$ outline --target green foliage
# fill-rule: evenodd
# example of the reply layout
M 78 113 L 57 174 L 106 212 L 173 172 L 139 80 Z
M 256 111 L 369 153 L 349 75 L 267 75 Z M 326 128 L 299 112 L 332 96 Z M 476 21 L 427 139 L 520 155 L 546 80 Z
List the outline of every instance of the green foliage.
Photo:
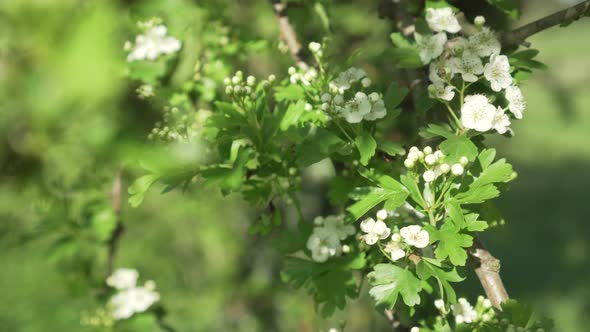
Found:
M 421 280 L 410 270 L 401 268 L 395 265 L 387 264 L 379 264 L 374 266 L 374 270 L 368 274 L 369 282 L 373 287 L 369 290 L 369 294 L 373 297 L 378 305 L 382 305 L 391 310 L 398 301 L 398 297 L 401 297 L 404 303 L 409 306 L 414 306 L 420 303 L 420 299 L 419 292 L 423 289 Z

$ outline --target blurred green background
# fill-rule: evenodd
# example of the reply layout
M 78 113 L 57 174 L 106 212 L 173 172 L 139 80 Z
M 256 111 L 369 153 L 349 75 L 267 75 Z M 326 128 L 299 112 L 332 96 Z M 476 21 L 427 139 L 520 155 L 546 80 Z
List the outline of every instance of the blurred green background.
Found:
M 135 86 L 126 78 L 122 44 L 130 37 L 130 5 L 140 6 L 148 15 L 158 1 L 89 2 L 70 0 L 21 0 L 0 2 L 0 299 L 0 331 L 85 331 L 80 325 L 81 314 L 96 307 L 95 294 L 81 281 L 87 272 L 94 279 L 93 263 L 104 261 L 105 251 L 91 246 L 75 249 L 88 270 L 51 259 L 60 233 L 80 234 L 78 229 L 64 226 L 72 215 L 85 215 L 83 206 L 54 207 L 80 195 L 98 207 L 108 194 L 115 172 L 123 166 L 126 187 L 140 172 L 132 152 L 150 149 L 146 136 L 161 116 L 158 109 L 134 97 Z M 516 137 L 489 142 L 513 163 L 520 177 L 498 201 L 507 224 L 488 232 L 484 239 L 491 251 L 502 260 L 502 274 L 511 296 L 532 304 L 542 313 L 555 319 L 557 331 L 585 331 L 590 321 L 590 251 L 587 194 L 590 183 L 590 51 L 590 19 L 586 19 L 562 29 L 553 28 L 529 39 L 550 69 L 535 73 L 523 88 L 528 104 L 524 120 L 513 124 Z M 248 225 L 256 213 L 235 197 L 224 198 L 212 189 L 192 188 L 186 192 L 175 191 L 163 195 L 153 189 L 139 208 L 123 207 L 122 219 L 126 225 L 115 266 L 138 268 L 142 279 L 155 279 L 168 315 L 165 320 L 178 331 L 307 331 L 328 330 L 347 318 L 347 331 L 372 331 L 385 327 L 384 320 L 371 308 L 371 300 L 365 295 L 328 321 L 316 316 L 312 300 L 302 292 L 290 289 L 279 280 L 280 258 L 272 244 L 273 239 L 248 236 Z M 335 1 L 332 5 L 332 46 L 347 55 L 357 48 L 366 48 L 356 62 L 367 69 L 375 79 L 385 83 L 388 77 L 376 77 L 384 61 L 378 57 L 388 45 L 388 23 L 376 18 L 377 4 L 360 1 Z M 197 7 L 217 8 L 225 18 L 235 19 L 234 34 L 244 38 L 264 39 L 276 47 L 277 28 L 267 1 L 164 1 L 167 9 L 153 14 L 176 13 L 180 16 L 206 19 L 213 16 Z M 253 73 L 268 74 L 289 63 L 288 55 L 277 58 L 271 50 L 239 62 Z M 523 0 L 521 24 L 543 16 L 572 3 Z M 302 33 L 302 40 L 312 41 L 322 25 L 316 17 Z M 472 275 L 461 293 L 470 295 L 480 291 Z M 311 178 L 321 182 L 325 172 L 319 166 Z M 84 257 L 85 253 L 101 252 L 99 257 Z M 309 215 L 322 208 L 310 204 Z M 164 21 L 173 25 L 174 18 L 164 15 Z M 205 28 L 207 21 L 194 23 Z M 305 11 L 292 13 L 305 17 Z

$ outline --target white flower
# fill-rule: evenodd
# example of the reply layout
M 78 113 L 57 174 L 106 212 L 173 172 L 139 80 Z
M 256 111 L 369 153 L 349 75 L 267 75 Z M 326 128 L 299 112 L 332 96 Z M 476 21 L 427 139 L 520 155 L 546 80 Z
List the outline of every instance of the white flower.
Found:
M 376 243 L 377 241 L 385 239 L 391 234 L 391 231 L 384 222 L 380 220 L 376 221 L 372 218 L 367 218 L 361 222 L 360 227 L 363 232 L 368 234 L 363 235 L 362 238 L 367 244 L 372 245 Z
M 181 47 L 181 42 L 173 37 L 167 36 L 167 28 L 163 25 L 156 25 L 148 30 L 143 34 L 138 35 L 135 40 L 135 44 L 131 46 L 132 48 L 130 53 L 127 57 L 127 61 L 148 60 L 153 61 L 163 54 L 171 54 L 177 52 Z
M 371 111 L 367 114 L 364 117 L 365 120 L 372 121 L 385 117 L 387 113 L 384 102 L 381 97 L 378 93 L 373 92 L 369 96 L 370 101 L 371 99 Z
M 464 52 L 462 56 L 453 58 L 450 61 L 450 65 L 453 72 L 461 74 L 463 80 L 467 82 L 474 82 L 478 80 L 477 76 L 484 73 L 484 68 L 481 59 L 477 56 L 468 52 Z
M 419 50 L 419 55 L 421 60 L 423 64 L 428 64 L 432 60 L 440 56 L 444 49 L 444 45 L 447 41 L 447 37 L 445 33 L 441 32 L 433 35 L 420 35 L 419 33 L 415 33 L 415 37 Z
M 526 104 L 523 97 L 522 92 L 519 87 L 515 86 L 508 86 L 505 91 L 505 96 L 509 103 L 508 108 L 514 115 L 518 119 L 522 119 L 524 110 L 526 106 Z
M 489 56 L 492 54 L 500 54 L 501 48 L 501 44 L 494 31 L 493 31 L 486 27 L 482 27 L 479 31 L 469 37 L 469 42 L 475 52 L 478 56 L 483 57 Z
M 353 98 L 345 103 L 342 107 L 337 107 L 337 112 L 338 110 L 348 123 L 358 123 L 371 111 L 372 105 L 370 100 L 366 94 L 362 92 L 357 92 Z
M 458 176 L 462 175 L 464 173 L 464 169 L 463 165 L 456 163 L 451 166 L 451 171 L 453 175 Z
M 438 299 L 434 301 L 434 305 L 437 309 L 441 310 L 444 309 L 444 300 L 440 299 Z
M 392 240 L 393 241 L 388 242 L 384 249 L 384 251 L 388 253 L 393 261 L 395 261 L 405 257 L 406 253 L 402 248 L 400 243 L 401 242 Z
M 511 123 L 508 116 L 504 113 L 504 111 L 501 107 L 497 107 L 493 123 L 493 127 L 498 133 L 503 134 L 507 131 Z
M 351 87 L 351 84 L 361 80 L 366 77 L 366 73 L 364 70 L 352 67 L 339 74 L 334 80 L 329 83 L 330 90 L 336 93 L 342 94 Z
M 367 77 L 366 77 L 361 80 L 361 82 L 362 86 L 366 88 L 370 86 L 372 83 L 371 79 Z
M 429 26 L 433 31 L 440 32 L 445 31 L 451 33 L 455 33 L 460 32 L 461 28 L 451 8 L 449 7 L 435 9 L 431 8 L 427 8 L 426 19 Z
M 505 88 L 509 87 L 512 83 L 512 78 L 510 74 L 510 65 L 508 59 L 505 55 L 500 55 L 492 54 L 490 57 L 490 62 L 485 65 L 484 70 L 484 75 L 487 80 L 490 81 L 492 90 L 498 92 Z
M 354 234 L 355 230 L 354 226 L 345 224 L 343 216 L 339 215 L 340 216 L 329 216 L 325 217 L 323 223 L 323 227 L 327 229 L 338 236 L 339 240 L 344 240 L 349 236 Z
M 388 215 L 388 214 L 387 210 L 383 209 L 377 211 L 376 216 L 378 220 L 383 220 L 387 219 Z
M 496 108 L 488 102 L 488 99 L 482 95 L 470 95 L 465 97 L 463 106 L 461 109 L 461 122 L 464 127 L 470 129 L 474 129 L 478 131 L 483 132 L 490 130 L 493 126 L 493 122 L 496 114 Z
M 471 305 L 465 298 L 460 298 L 456 304 L 451 305 L 452 310 L 457 324 L 466 323 L 471 323 L 477 320 L 478 314 Z
M 329 257 L 335 256 L 340 254 L 341 250 L 341 246 L 339 236 L 328 228 L 321 227 L 319 228 L 315 228 L 313 232 L 308 239 L 306 246 L 312 253 L 312 259 L 316 262 L 323 262 L 327 261 Z
M 443 82 L 449 82 L 452 78 L 454 74 L 450 65 L 449 61 L 443 58 L 438 58 L 430 63 L 429 68 L 429 80 L 434 83 Z
M 440 99 L 448 101 L 452 100 L 454 98 L 455 94 L 453 86 L 449 85 L 445 86 L 445 84 L 441 81 L 442 82 L 437 82 L 428 86 L 429 97 L 435 99 Z
M 316 42 L 310 42 L 308 46 L 310 51 L 314 53 L 316 53 L 321 50 L 321 44 Z
M 436 177 L 434 172 L 430 170 L 428 170 L 423 173 L 423 177 L 424 181 L 428 183 L 434 181 L 435 177 Z
M 138 277 L 138 271 L 134 269 L 124 268 L 119 268 L 110 276 L 106 280 L 107 285 L 120 290 L 135 287 Z
M 112 309 L 114 319 L 119 320 L 129 318 L 134 314 L 146 311 L 151 305 L 158 301 L 160 297 L 158 293 L 145 287 L 135 287 L 126 289 L 116 294 L 110 299 L 109 304 Z
M 413 246 L 417 248 L 422 248 L 426 247 L 429 243 L 429 233 L 425 230 L 423 230 L 421 226 L 417 225 L 408 226 L 404 227 L 399 231 L 401 236 L 407 244 Z

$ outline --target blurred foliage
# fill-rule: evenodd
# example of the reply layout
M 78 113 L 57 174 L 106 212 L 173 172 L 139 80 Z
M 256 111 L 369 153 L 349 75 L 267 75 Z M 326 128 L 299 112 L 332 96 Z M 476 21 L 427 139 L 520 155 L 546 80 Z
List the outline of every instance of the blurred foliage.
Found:
M 81 317 L 97 308 L 107 259 L 106 243 L 118 217 L 112 213 L 110 192 L 116 174 L 122 169 L 125 188 L 146 168 L 182 169 L 187 163 L 204 158 L 199 146 L 188 145 L 164 152 L 146 139 L 151 130 L 164 120 L 162 111 L 137 97 L 133 71 L 126 71 L 123 43 L 134 36 L 135 21 L 156 16 L 162 18 L 173 34 L 184 39 L 182 62 L 168 59 L 151 68 L 136 71 L 169 82 L 174 89 L 194 91 L 200 98 L 191 108 L 198 110 L 212 100 L 221 87 L 214 85 L 230 73 L 229 63 L 261 76 L 274 73 L 292 61 L 280 48 L 275 18 L 268 2 L 219 0 L 189 1 L 124 1 L 22 0 L 0 2 L 0 250 L 1 282 L 0 331 L 96 331 L 80 324 Z M 529 102 L 527 119 L 515 125 L 519 135 L 508 144 L 501 140 L 494 142 L 500 152 L 510 156 L 520 177 L 498 202 L 510 222 L 489 236 L 488 245 L 503 262 L 503 274 L 510 294 L 527 300 L 554 318 L 559 331 L 584 331 L 588 324 L 590 256 L 586 218 L 589 213 L 584 190 L 590 184 L 588 134 L 590 115 L 581 111 L 590 106 L 588 46 L 582 43 L 590 27 L 585 20 L 569 27 L 567 35 L 553 29 L 531 39 L 550 71 L 534 75 L 525 90 Z M 205 186 L 170 193 L 148 192 L 137 210 L 124 204 L 121 216 L 125 226 L 115 265 L 136 267 L 146 278 L 155 279 L 167 314 L 163 321 L 179 331 L 315 331 L 338 327 L 346 318 L 346 331 L 387 330 L 385 321 L 366 304 L 371 302 L 364 288 L 361 298 L 329 320 L 319 319 L 311 299 L 279 280 L 279 252 L 285 250 L 278 235 L 263 237 L 249 235 L 250 220 L 260 213 L 232 195 L 223 197 Z M 298 0 L 290 14 L 302 40 L 310 41 L 326 35 L 336 53 L 327 56 L 343 58 L 361 48 L 354 61 L 361 63 L 378 86 L 387 87 L 396 70 L 382 52 L 389 44 L 389 22 L 377 19 L 377 5 L 363 1 L 325 1 L 309 4 Z M 320 212 L 329 167 L 315 165 L 304 177 L 304 214 L 310 217 Z M 536 6 L 532 0 L 524 3 L 522 23 L 558 8 L 552 3 Z M 161 322 L 139 321 L 135 330 L 148 331 Z M 283 222 L 292 227 L 296 212 L 285 208 Z M 173 75 L 165 78 L 162 66 L 174 67 Z M 470 15 L 480 14 L 485 2 L 481 0 Z M 470 288 L 479 290 L 472 275 Z M 192 76 L 190 87 L 180 85 Z M 169 97 L 176 91 L 161 91 Z

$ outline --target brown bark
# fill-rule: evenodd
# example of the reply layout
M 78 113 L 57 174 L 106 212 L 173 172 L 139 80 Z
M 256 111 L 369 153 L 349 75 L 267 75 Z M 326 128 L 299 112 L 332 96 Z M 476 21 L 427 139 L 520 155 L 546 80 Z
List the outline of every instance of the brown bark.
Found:
M 107 276 L 111 275 L 113 271 L 114 262 L 120 238 L 124 231 L 124 227 L 120 219 L 122 204 L 122 186 L 122 172 L 119 170 L 116 175 L 112 186 L 111 195 L 111 204 L 112 210 L 115 215 L 117 219 L 115 229 L 114 229 L 108 242 L 107 253 L 107 263 L 106 272 Z
M 287 5 L 278 0 L 271 0 L 273 10 L 275 14 L 278 24 L 281 38 L 286 44 L 295 63 L 299 68 L 304 70 L 308 69 L 308 65 L 303 59 L 302 55 L 304 51 L 297 37 L 297 35 L 286 13 Z
M 487 297 L 491 302 L 494 307 L 500 309 L 502 303 L 508 300 L 508 295 L 500 275 L 500 260 L 494 257 L 484 246 L 480 239 L 476 238 L 475 237 L 473 246 L 469 250 L 470 260 L 485 292 Z

